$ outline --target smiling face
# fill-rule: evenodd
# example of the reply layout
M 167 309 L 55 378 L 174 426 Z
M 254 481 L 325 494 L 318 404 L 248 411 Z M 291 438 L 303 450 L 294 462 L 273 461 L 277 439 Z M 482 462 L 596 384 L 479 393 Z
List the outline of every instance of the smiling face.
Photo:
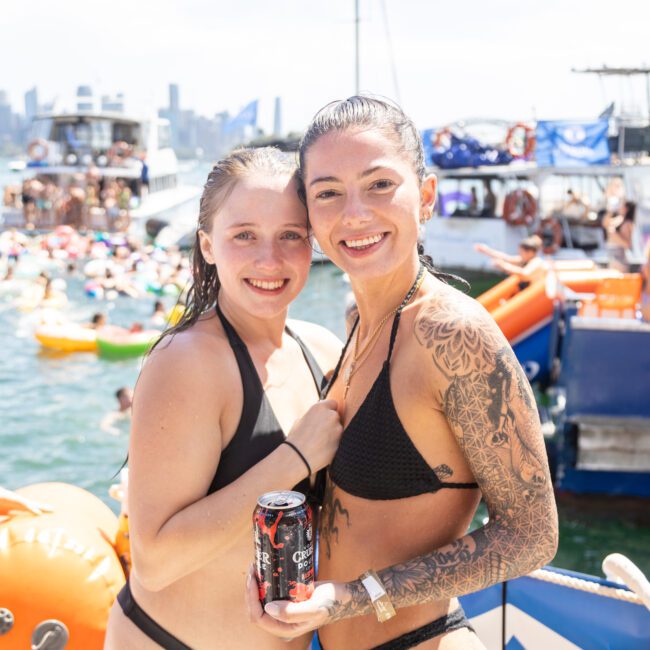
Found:
M 421 184 L 411 162 L 401 151 L 398 142 L 378 128 L 356 128 L 328 132 L 312 144 L 305 154 L 303 175 L 310 220 L 314 234 L 325 254 L 336 264 L 355 278 L 385 275 L 405 264 L 412 264 L 417 257 L 416 248 L 420 221 L 430 216 L 435 198 L 435 177 L 429 175 Z
M 311 263 L 311 249 L 308 243 L 306 212 L 297 195 L 296 182 L 288 175 L 272 175 L 257 173 L 239 179 L 212 219 L 211 232 L 199 231 L 201 251 L 207 263 L 216 265 L 221 285 L 220 298 L 231 307 L 259 318 L 269 318 L 283 313 L 305 284 Z

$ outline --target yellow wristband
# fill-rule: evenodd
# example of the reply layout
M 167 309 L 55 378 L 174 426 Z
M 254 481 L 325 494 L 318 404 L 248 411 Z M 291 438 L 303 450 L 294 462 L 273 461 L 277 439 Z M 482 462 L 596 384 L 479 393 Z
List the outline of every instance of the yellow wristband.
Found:
M 366 590 L 371 600 L 371 602 L 375 610 L 378 621 L 383 623 L 396 615 L 396 612 L 381 580 L 375 571 L 369 570 L 362 574 L 359 579 Z

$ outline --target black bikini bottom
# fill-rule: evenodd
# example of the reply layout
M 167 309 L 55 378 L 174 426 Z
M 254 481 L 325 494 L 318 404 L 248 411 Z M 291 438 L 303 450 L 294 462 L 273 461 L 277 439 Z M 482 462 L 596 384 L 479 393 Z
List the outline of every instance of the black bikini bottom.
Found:
M 431 639 L 444 633 L 450 632 L 464 627 L 473 632 L 474 631 L 462 608 L 460 607 L 454 611 L 403 635 L 374 647 L 372 650 L 406 650 L 413 648 L 427 640 Z M 325 650 L 324 646 L 321 644 L 322 650 Z
M 133 597 L 128 580 L 118 594 L 117 599 L 121 607 L 124 614 L 147 636 L 166 650 L 192 650 L 191 648 L 179 640 L 161 626 L 146 613 L 137 603 Z

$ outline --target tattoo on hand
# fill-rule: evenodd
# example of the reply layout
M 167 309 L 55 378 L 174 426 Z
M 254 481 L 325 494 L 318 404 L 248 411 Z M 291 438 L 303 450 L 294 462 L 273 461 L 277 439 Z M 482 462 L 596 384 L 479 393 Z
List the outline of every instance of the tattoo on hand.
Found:
M 374 611 L 373 607 L 367 592 L 359 580 L 357 580 L 346 584 L 347 595 L 341 600 L 327 600 L 324 605 L 328 612 L 329 616 L 328 624 L 346 618 L 368 614 Z

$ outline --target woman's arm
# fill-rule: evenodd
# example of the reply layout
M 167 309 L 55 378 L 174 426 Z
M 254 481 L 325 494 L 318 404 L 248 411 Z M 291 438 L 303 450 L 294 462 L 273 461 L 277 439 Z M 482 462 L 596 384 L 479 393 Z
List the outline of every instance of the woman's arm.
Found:
M 378 572 L 395 607 L 399 608 L 462 595 L 529 572 L 549 562 L 555 555 L 558 537 L 557 514 L 539 419 L 531 389 L 512 350 L 490 316 L 476 305 L 459 307 L 451 298 L 442 298 L 423 310 L 416 321 L 416 337 L 431 366 L 436 401 L 441 404 L 451 429 L 479 484 L 489 512 L 489 522 L 484 526 L 436 550 Z M 319 626 L 344 618 L 372 613 L 373 609 L 365 590 L 359 580 L 348 583 L 323 583 L 316 588 L 313 598 L 303 603 L 276 603 L 265 611 L 277 619 L 258 615 L 259 624 L 275 634 L 286 633 L 280 626 L 289 624 L 292 634 L 304 632 L 306 625 Z M 255 617 L 255 607 L 249 596 L 249 606 Z
M 512 275 L 517 275 L 523 278 L 529 278 L 543 267 L 543 261 L 538 257 L 536 257 L 531 260 L 523 267 L 500 260 L 495 260 L 493 263 L 495 267 L 503 271 Z
M 513 264 L 519 264 L 522 258 L 518 255 L 510 255 L 492 248 L 483 243 L 478 243 L 473 246 L 475 250 L 484 254 L 495 260 L 501 260 Z
M 225 347 L 222 351 L 198 347 L 189 336 L 177 335 L 172 342 L 155 351 L 146 362 L 136 388 L 133 404 L 133 420 L 129 458 L 129 493 L 131 540 L 135 574 L 145 588 L 153 591 L 162 589 L 178 579 L 196 570 L 228 550 L 251 527 L 251 517 L 258 496 L 266 491 L 290 488 L 305 477 L 305 467 L 298 455 L 287 445 L 282 445 L 231 484 L 206 497 L 220 458 L 222 441 L 222 424 L 228 400 L 232 398 L 232 384 L 241 381 L 236 364 Z M 334 434 L 338 421 L 333 401 L 316 404 L 292 429 L 291 438 L 309 460 L 314 471 L 326 464 L 334 453 L 339 438 Z M 317 446 L 313 441 L 318 435 L 321 439 Z M 206 358 L 219 360 L 206 364 Z

